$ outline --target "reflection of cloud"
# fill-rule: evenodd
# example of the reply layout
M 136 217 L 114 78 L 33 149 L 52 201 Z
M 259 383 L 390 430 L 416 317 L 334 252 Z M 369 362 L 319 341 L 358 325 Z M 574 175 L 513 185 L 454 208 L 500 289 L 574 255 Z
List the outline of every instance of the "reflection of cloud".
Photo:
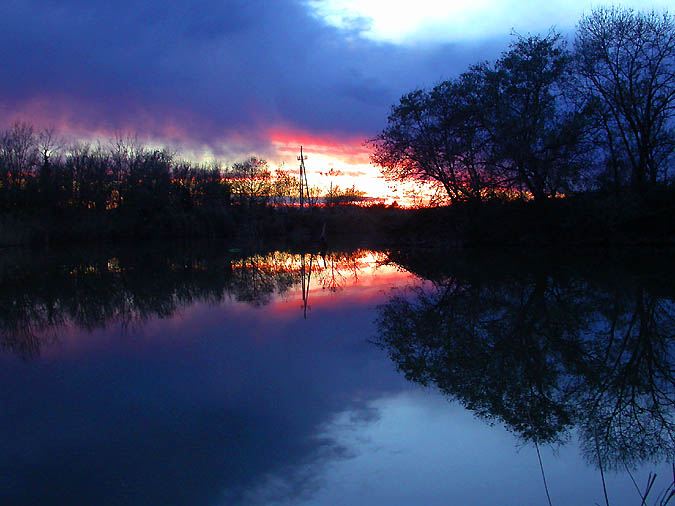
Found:
M 319 426 L 311 439 L 314 443 L 312 452 L 306 455 L 302 462 L 295 462 L 268 475 L 239 498 L 238 505 L 252 506 L 256 505 L 312 503 L 313 498 L 327 483 L 331 473 L 330 469 L 339 463 L 344 463 L 361 455 L 366 451 L 371 451 L 372 441 L 361 439 L 359 435 L 364 433 L 381 419 L 379 405 L 380 401 L 373 400 L 366 402 L 357 402 L 347 410 L 336 413 L 328 420 Z M 354 444 L 356 440 L 360 444 Z
M 71 340 L 31 368 L 0 353 L 0 381 L 5 387 L 0 394 L 0 433 L 14 436 L 0 440 L 0 468 L 3 472 L 0 502 L 11 504 L 99 504 L 104 493 L 108 502 L 127 505 L 236 504 L 274 476 L 287 481 L 276 486 L 276 495 L 312 494 L 321 480 L 317 474 L 331 463 L 353 457 L 342 443 L 323 434 L 321 429 L 341 411 L 358 412 L 372 399 L 399 388 L 402 381 L 391 369 L 385 356 L 365 341 L 372 331 L 372 304 L 360 304 L 358 291 L 345 290 L 333 295 L 321 318 L 304 321 L 294 302 L 295 312 L 276 313 L 271 306 L 260 309 L 226 300 L 218 305 L 193 304 L 164 319 L 152 317 L 120 337 L 118 326 L 108 326 L 92 332 L 72 329 Z M 366 412 L 356 417 L 365 420 L 373 417 Z

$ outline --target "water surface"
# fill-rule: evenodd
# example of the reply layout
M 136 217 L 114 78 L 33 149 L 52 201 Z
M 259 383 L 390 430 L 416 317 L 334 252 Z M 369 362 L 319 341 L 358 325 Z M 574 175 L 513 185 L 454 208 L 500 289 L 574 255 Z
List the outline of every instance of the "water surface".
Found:
M 605 504 L 602 473 L 610 505 L 639 505 L 650 472 L 658 474 L 647 503 L 653 505 L 672 482 L 674 289 L 671 256 L 666 253 L 578 254 L 552 258 L 551 254 L 498 254 L 403 250 L 376 251 L 359 249 L 326 253 L 263 251 L 252 254 L 210 246 L 164 246 L 43 253 L 7 252 L 0 260 L 0 499 L 3 504 L 201 505 L 262 504 L 355 505 L 548 504 L 542 466 L 552 504 Z

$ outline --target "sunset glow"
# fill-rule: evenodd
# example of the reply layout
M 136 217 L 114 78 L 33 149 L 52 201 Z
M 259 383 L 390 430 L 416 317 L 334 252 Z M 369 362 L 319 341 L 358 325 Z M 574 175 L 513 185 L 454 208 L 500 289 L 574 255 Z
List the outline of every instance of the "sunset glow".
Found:
M 286 170 L 294 174 L 298 165 L 297 159 L 301 145 L 307 158 L 305 163 L 308 173 L 309 186 L 317 186 L 325 193 L 331 185 L 346 188 L 354 186 L 372 198 L 380 198 L 387 203 L 391 202 L 392 189 L 380 174 L 378 169 L 369 163 L 369 151 L 363 138 L 349 138 L 343 139 L 312 135 L 308 133 L 279 130 L 270 131 L 271 143 L 276 154 L 275 160 L 280 160 Z
M 466 70 L 471 64 L 498 56 L 512 31 L 522 34 L 544 32 L 554 25 L 565 34 L 594 3 L 589 0 L 539 2 L 506 0 L 387 2 L 379 0 L 307 0 L 299 2 L 267 2 L 262 9 L 252 3 L 217 2 L 203 9 L 157 6 L 164 13 L 150 23 L 130 4 L 82 9 L 81 3 L 66 2 L 35 8 L 12 3 L 0 21 L 0 36 L 7 58 L 2 64 L 7 77 L 0 84 L 0 129 L 24 120 L 39 129 L 52 128 L 68 141 L 102 141 L 119 136 L 133 136 L 150 147 L 166 147 L 182 158 L 195 161 L 218 159 L 226 166 L 254 155 L 268 161 L 271 167 L 296 173 L 300 145 L 305 148 L 309 183 L 325 192 L 332 186 L 354 187 L 379 202 L 413 205 L 428 203 L 435 190 L 418 183 L 391 185 L 369 161 L 371 149 L 366 143 L 384 129 L 392 105 L 407 91 L 426 87 Z M 616 5 L 641 8 L 644 3 L 637 0 L 618 0 Z M 666 0 L 652 0 L 648 7 L 658 9 L 670 6 Z
M 673 359 L 675 323 L 675 122 L 675 17 L 670 0 L 141 0 L 0 0 L 0 435 L 0 506 L 122 505 L 259 506 L 424 506 L 515 504 L 658 504 L 675 497 Z

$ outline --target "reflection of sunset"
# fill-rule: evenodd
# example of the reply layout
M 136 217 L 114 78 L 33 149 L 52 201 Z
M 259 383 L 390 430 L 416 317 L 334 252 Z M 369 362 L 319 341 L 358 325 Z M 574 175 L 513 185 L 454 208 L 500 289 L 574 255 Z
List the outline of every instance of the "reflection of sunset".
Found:
M 315 253 L 295 254 L 277 252 L 249 257 L 233 265 L 233 269 L 243 270 L 242 274 L 254 282 L 255 272 L 271 274 L 276 274 L 277 279 L 293 279 L 292 283 L 288 285 L 280 284 L 281 289 L 272 297 L 262 310 L 269 315 L 284 321 L 296 320 L 306 315 L 308 319 L 319 317 L 315 310 L 333 310 L 345 305 L 356 304 L 376 304 L 384 300 L 386 291 L 413 282 L 420 282 L 415 277 L 395 264 L 389 263 L 385 253 L 371 250 L 358 250 L 350 253 L 338 252 L 330 252 L 323 256 Z M 240 312 L 248 313 L 251 309 L 249 304 L 230 309 Z
M 312 272 L 320 275 L 330 273 L 345 279 L 352 276 L 357 280 L 359 276 L 368 275 L 374 275 L 377 270 L 378 274 L 383 270 L 396 269 L 392 265 L 386 264 L 387 258 L 386 253 L 370 250 L 357 250 L 349 253 L 339 252 L 329 252 L 324 255 L 309 253 L 290 253 L 278 251 L 265 255 L 254 255 L 233 263 L 233 269 L 245 269 L 253 266 L 271 273 L 299 273 L 304 270 L 309 271 L 309 261 L 313 259 Z
M 273 311 L 285 311 L 297 307 L 298 301 L 302 302 L 303 281 L 311 305 L 313 301 L 324 303 L 335 298 L 334 294 L 345 290 L 349 292 L 349 297 L 361 300 L 376 296 L 384 289 L 411 280 L 411 275 L 397 266 L 387 262 L 386 253 L 369 250 L 358 250 L 350 253 L 332 252 L 322 255 L 313 253 L 295 254 L 277 252 L 249 257 L 233 264 L 233 269 L 242 271 L 252 282 L 255 271 L 280 278 L 287 275 L 290 282 L 286 285 L 282 284 L 281 288 L 271 300 Z
M 0 344 L 21 353 L 52 358 L 106 347 L 105 341 L 116 340 L 128 333 L 137 335 L 133 349 L 141 351 L 144 342 L 164 341 L 167 335 L 181 334 L 183 328 L 199 329 L 219 326 L 223 319 L 247 321 L 257 329 L 253 334 L 262 338 L 275 324 L 300 324 L 300 320 L 322 318 L 322 314 L 344 311 L 356 306 L 372 306 L 384 301 L 390 289 L 421 281 L 389 261 L 386 253 L 362 249 L 349 252 L 293 253 L 278 251 L 235 258 L 225 256 L 207 257 L 180 257 L 152 261 L 154 272 L 142 269 L 122 255 L 95 257 L 52 272 L 57 299 L 44 299 L 40 276 L 22 283 L 27 293 L 23 304 L 5 318 Z

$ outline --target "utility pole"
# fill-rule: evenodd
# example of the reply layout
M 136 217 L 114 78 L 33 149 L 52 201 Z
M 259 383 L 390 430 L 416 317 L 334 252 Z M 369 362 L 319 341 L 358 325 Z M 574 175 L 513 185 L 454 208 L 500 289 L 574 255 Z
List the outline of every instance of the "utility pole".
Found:
M 303 154 L 303 148 L 304 147 L 300 146 L 300 156 L 297 157 L 297 159 L 300 163 L 299 170 L 299 186 L 300 208 L 303 208 L 305 195 L 306 195 L 308 203 L 308 207 L 311 204 L 310 199 L 305 165 L 304 161 L 308 158 Z

